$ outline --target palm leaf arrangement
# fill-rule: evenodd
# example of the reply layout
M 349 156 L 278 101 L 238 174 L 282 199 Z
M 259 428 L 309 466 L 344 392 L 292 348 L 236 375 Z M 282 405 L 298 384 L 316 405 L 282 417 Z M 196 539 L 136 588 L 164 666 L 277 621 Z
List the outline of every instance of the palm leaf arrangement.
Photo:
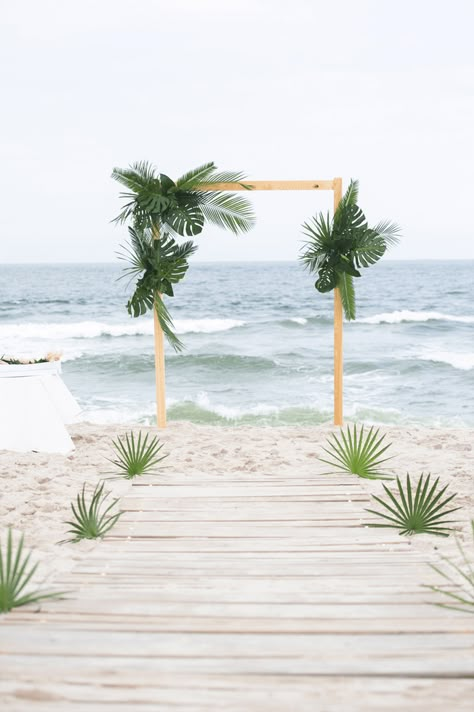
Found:
M 136 440 L 134 433 L 126 434 L 124 440 L 119 437 L 112 443 L 116 453 L 116 459 L 109 461 L 117 467 L 122 476 L 126 479 L 132 479 L 137 476 L 145 474 L 151 474 L 158 464 L 168 456 L 167 454 L 161 455 L 160 452 L 163 447 L 156 436 L 151 436 L 147 433 L 144 438 L 140 431 Z
M 340 471 L 368 479 L 393 479 L 390 475 L 384 472 L 381 466 L 392 458 L 383 456 L 392 443 L 384 444 L 385 435 L 379 437 L 379 430 L 374 430 L 373 425 L 366 434 L 362 425 L 359 431 L 355 423 L 352 429 L 348 425 L 345 432 L 341 427 L 340 437 L 332 433 L 327 442 L 328 446 L 322 448 L 332 459 L 318 458 L 323 462 L 333 467 L 336 471 Z
M 58 598 L 65 592 L 44 592 L 36 588 L 28 592 L 25 590 L 33 577 L 38 567 L 38 563 L 30 565 L 31 552 L 24 554 L 24 536 L 22 535 L 17 545 L 14 545 L 12 532 L 9 528 L 5 548 L 4 550 L 0 541 L 0 613 L 5 613 L 15 608 L 31 603 L 36 603 L 47 599 Z
M 389 499 L 385 500 L 372 494 L 374 500 L 383 507 L 382 511 L 367 509 L 367 511 L 384 519 L 386 523 L 379 523 L 371 522 L 368 526 L 383 528 L 397 528 L 402 535 L 409 535 L 423 533 L 444 536 L 448 536 L 452 530 L 448 525 L 454 522 L 446 517 L 462 507 L 447 508 L 449 504 L 454 498 L 457 493 L 444 497 L 448 485 L 439 488 L 439 476 L 432 485 L 430 481 L 431 475 L 421 475 L 415 489 L 412 486 L 410 476 L 407 472 L 405 488 L 397 476 L 397 492 L 393 493 L 386 485 L 382 485 Z
M 441 585 L 428 585 L 427 588 L 444 597 L 445 601 L 434 604 L 440 607 L 457 610 L 474 614 L 474 558 L 469 559 L 463 547 L 456 537 L 456 544 L 460 554 L 461 560 L 460 564 L 447 557 L 441 556 L 443 567 L 434 564 L 430 564 L 431 568 L 444 579 Z M 471 527 L 472 537 L 474 542 L 474 520 L 471 520 Z
M 328 292 L 336 288 L 340 290 L 341 299 L 346 319 L 353 320 L 356 316 L 356 308 L 354 279 L 361 276 L 360 270 L 376 263 L 385 253 L 388 247 L 397 243 L 400 230 L 396 224 L 388 221 L 381 221 L 374 227 L 369 227 L 366 217 L 357 203 L 358 197 L 358 181 L 351 180 L 349 187 L 340 202 L 332 219 L 321 212 L 303 225 L 303 232 L 306 239 L 299 258 L 310 272 L 318 275 L 314 287 L 321 293 Z
M 111 502 L 107 502 L 110 492 L 103 491 L 105 486 L 103 482 L 99 482 L 96 486 L 89 503 L 86 499 L 86 484 L 84 483 L 81 493 L 77 495 L 75 503 L 71 503 L 71 507 L 73 519 L 65 523 L 71 527 L 68 531 L 72 537 L 59 543 L 76 543 L 83 539 L 94 539 L 103 537 L 116 523 L 123 513 L 122 511 L 116 512 L 111 512 L 119 500 L 114 498 Z
M 212 186 L 223 183 L 237 183 L 247 189 L 243 174 L 235 172 L 219 172 L 213 163 L 208 163 L 188 172 L 175 181 L 159 172 L 148 162 L 138 162 L 125 169 L 115 168 L 111 176 L 128 190 L 119 195 L 124 201 L 121 211 L 115 219 L 117 223 L 131 222 L 129 243 L 119 257 L 128 261 L 129 265 L 124 274 L 137 279 L 135 290 L 127 305 L 128 313 L 137 317 L 155 308 L 160 325 L 170 344 L 178 352 L 184 347 L 174 332 L 172 320 L 161 295 L 174 296 L 173 285 L 182 280 L 188 269 L 188 258 L 198 249 L 191 240 L 179 245 L 177 237 L 194 237 L 202 232 L 206 221 L 238 234 L 248 231 L 254 225 L 254 215 L 251 205 L 245 197 L 219 190 L 211 190 Z

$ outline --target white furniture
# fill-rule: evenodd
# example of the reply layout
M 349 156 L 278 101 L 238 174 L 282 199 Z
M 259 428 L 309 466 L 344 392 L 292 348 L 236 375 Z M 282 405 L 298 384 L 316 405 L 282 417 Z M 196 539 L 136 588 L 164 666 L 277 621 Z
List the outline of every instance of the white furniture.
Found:
M 22 452 L 34 451 L 66 454 L 75 448 L 64 424 L 74 422 L 81 409 L 61 379 L 61 365 L 59 361 L 22 365 L 0 365 L 0 449 Z

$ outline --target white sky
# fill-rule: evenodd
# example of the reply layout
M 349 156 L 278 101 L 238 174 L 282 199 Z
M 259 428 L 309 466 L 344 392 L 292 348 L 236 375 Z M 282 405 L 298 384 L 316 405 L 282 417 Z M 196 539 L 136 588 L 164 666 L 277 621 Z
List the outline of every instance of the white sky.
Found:
M 371 223 L 387 217 L 402 224 L 404 239 L 391 258 L 474 258 L 473 222 L 467 209 L 473 201 L 474 146 L 474 2 L 470 0 L 337 0 L 129 0 L 0 0 L 0 197 L 0 262 L 111 261 L 127 230 L 108 223 L 119 212 L 118 185 L 110 179 L 111 168 L 147 158 L 172 178 L 210 159 L 223 169 L 243 170 L 253 179 L 293 179 L 360 178 L 360 203 Z M 251 234 L 239 238 L 211 228 L 199 239 L 201 260 L 295 259 L 301 241 L 300 223 L 331 203 L 331 193 L 253 193 L 259 224 Z

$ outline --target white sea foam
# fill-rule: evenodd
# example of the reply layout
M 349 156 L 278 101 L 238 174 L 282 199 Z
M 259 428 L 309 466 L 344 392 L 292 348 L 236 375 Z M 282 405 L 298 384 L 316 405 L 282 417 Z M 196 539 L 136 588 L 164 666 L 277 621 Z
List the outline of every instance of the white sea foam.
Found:
M 176 319 L 174 322 L 177 334 L 194 333 L 212 333 L 224 331 L 243 326 L 245 322 L 240 320 L 230 319 L 213 319 L 208 318 L 204 319 L 183 319 L 185 320 Z
M 452 315 L 434 311 L 420 311 L 399 310 L 387 313 L 383 313 L 357 319 L 357 323 L 378 324 L 385 323 L 394 324 L 406 322 L 416 322 L 443 321 L 463 323 L 474 323 L 474 316 L 460 315 Z
M 421 360 L 448 364 L 457 369 L 464 370 L 470 370 L 474 368 L 474 353 L 464 352 L 434 351 L 436 352 L 425 353 L 417 357 Z
M 76 338 L 85 339 L 92 339 L 104 336 L 114 337 L 148 335 L 153 335 L 153 321 L 149 319 L 141 319 L 117 324 L 93 321 L 48 323 L 43 322 L 11 323 L 0 325 L 0 338 L 5 339 L 10 338 L 56 340 Z M 176 319 L 175 324 L 176 332 L 180 334 L 193 333 L 213 333 L 227 330 L 244 325 L 245 322 L 232 319 Z
M 290 318 L 290 321 L 300 325 L 304 325 L 307 324 L 307 318 L 301 317 L 292 317 L 294 318 Z

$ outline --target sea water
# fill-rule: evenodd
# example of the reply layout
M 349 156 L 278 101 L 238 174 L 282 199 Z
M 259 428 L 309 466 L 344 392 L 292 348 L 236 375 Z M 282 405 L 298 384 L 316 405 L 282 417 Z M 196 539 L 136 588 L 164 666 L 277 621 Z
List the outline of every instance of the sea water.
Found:
M 314 290 L 314 279 L 297 263 L 193 263 L 183 283 L 176 286 L 176 297 L 167 300 L 175 326 L 186 347 L 179 355 L 167 346 L 166 371 L 168 418 L 211 424 L 316 424 L 331 421 L 333 392 L 333 316 L 332 295 L 322 295 Z M 415 423 L 444 426 L 474 426 L 474 286 L 472 261 L 386 261 L 364 272 L 356 282 L 357 320 L 344 325 L 344 392 L 346 417 L 359 421 L 400 424 Z M 63 352 L 63 378 L 83 408 L 83 419 L 95 422 L 153 422 L 155 413 L 153 318 L 149 315 L 135 319 L 128 316 L 125 305 L 132 288 L 119 278 L 122 268 L 116 264 L 0 265 L 0 354 L 39 357 L 55 349 Z

